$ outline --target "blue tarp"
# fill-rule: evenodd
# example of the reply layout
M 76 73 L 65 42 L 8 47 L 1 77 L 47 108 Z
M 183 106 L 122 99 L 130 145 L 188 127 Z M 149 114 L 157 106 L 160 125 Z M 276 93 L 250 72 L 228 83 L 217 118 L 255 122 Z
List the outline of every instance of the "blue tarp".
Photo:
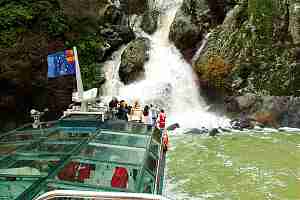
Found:
M 72 50 L 64 50 L 66 51 L 59 52 L 52 54 L 48 55 L 47 62 L 48 60 L 48 78 L 54 78 L 60 76 L 67 75 L 71 75 L 75 74 L 75 62 L 74 55 Z

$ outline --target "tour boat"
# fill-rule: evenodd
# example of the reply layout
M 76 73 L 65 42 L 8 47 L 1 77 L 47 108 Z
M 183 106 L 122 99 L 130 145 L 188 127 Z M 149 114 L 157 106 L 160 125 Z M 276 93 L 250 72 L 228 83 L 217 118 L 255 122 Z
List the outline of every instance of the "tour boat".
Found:
M 113 117 L 114 113 L 109 110 L 107 105 L 97 102 L 97 88 L 84 92 L 82 84 L 76 48 L 72 52 L 68 50 L 68 59 L 72 61 L 70 54 L 74 54 L 76 68 L 77 92 L 73 96 L 73 100 L 81 105 L 75 105 L 65 111 L 62 117 L 56 121 L 41 122 L 42 112 L 32 109 L 30 113 L 34 121 L 14 130 L 0 134 L 0 199 L 11 200 L 27 200 L 90 199 L 109 199 L 124 200 L 133 199 L 138 200 L 163 199 L 162 194 L 164 180 L 165 154 L 159 130 L 155 131 L 149 130 L 145 124 L 141 123 L 118 120 Z M 62 60 L 61 54 L 55 54 L 56 58 L 51 58 L 51 63 L 60 63 L 54 60 Z M 61 73 L 66 73 L 64 66 L 60 66 Z M 51 75 L 60 72 L 52 68 Z

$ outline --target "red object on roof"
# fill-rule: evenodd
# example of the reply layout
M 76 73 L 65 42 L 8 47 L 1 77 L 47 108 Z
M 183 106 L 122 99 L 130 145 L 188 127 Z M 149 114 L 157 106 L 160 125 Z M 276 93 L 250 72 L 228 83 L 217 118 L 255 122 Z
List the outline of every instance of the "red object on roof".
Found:
M 111 185 L 112 187 L 123 188 L 127 188 L 128 178 L 128 173 L 126 168 L 120 167 L 116 167 L 111 181 Z
M 58 178 L 61 180 L 70 181 L 74 181 L 76 177 L 76 172 L 78 167 L 78 163 L 74 162 L 71 162 L 58 174 Z
M 78 180 L 82 182 L 86 179 L 90 178 L 90 176 L 91 166 L 87 164 L 84 164 L 79 167 L 79 171 Z

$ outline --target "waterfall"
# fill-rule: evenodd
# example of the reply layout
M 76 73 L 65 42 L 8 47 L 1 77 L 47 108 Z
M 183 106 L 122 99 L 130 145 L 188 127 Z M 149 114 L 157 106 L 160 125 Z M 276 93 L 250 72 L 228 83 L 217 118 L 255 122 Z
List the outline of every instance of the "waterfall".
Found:
M 113 60 L 105 62 L 106 75 L 108 82 L 105 87 L 107 92 L 106 95 L 111 96 L 117 96 L 130 102 L 134 100 L 138 100 L 143 104 L 148 104 L 152 103 L 158 105 L 166 110 L 167 114 L 167 124 L 179 123 L 181 127 L 186 128 L 200 127 L 204 126 L 209 128 L 223 126 L 228 124 L 228 120 L 224 118 L 218 117 L 206 111 L 207 106 L 199 94 L 199 87 L 197 78 L 190 65 L 183 58 L 181 54 L 169 40 L 168 37 L 171 24 L 175 16 L 177 10 L 180 6 L 183 0 L 159 0 L 158 6 L 162 12 L 161 13 L 158 29 L 153 35 L 149 35 L 143 32 L 139 29 L 134 30 L 138 35 L 149 38 L 151 42 L 150 55 L 150 59 L 145 65 L 145 79 L 126 86 L 120 82 L 118 75 L 118 69 L 120 62 L 122 50 L 126 47 L 123 47 L 113 55 Z

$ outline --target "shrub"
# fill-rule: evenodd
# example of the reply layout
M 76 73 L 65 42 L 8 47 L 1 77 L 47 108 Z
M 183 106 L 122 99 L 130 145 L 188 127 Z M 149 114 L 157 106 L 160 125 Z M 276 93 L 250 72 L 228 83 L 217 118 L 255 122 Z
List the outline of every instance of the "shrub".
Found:
M 232 68 L 232 65 L 227 63 L 224 59 L 223 57 L 216 55 L 214 56 L 210 56 L 205 64 L 200 64 L 196 65 L 196 69 L 201 76 L 202 79 L 206 80 L 213 86 L 218 89 L 223 90 L 227 90 L 228 88 L 228 83 L 226 79 L 231 72 Z

